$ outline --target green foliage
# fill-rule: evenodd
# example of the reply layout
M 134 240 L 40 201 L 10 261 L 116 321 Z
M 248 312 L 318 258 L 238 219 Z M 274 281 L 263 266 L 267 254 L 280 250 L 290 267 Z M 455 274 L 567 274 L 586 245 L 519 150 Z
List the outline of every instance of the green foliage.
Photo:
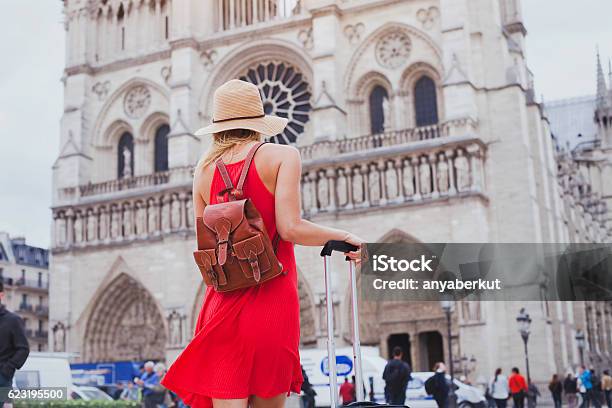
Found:
M 66 401 L 41 402 L 33 401 L 26 401 L 14 402 L 14 408 L 65 408 L 63 407 L 70 408 L 139 408 L 141 403 L 130 401 L 94 401 L 72 400 L 68 400 Z

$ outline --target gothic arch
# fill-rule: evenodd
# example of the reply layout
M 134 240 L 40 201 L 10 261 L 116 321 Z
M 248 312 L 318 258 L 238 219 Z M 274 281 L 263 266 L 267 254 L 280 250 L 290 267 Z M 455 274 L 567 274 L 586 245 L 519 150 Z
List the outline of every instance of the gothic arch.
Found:
M 356 132 L 361 135 L 376 133 L 371 131 L 372 125 L 372 109 L 370 95 L 375 87 L 381 87 L 387 92 L 387 98 L 391 98 L 394 93 L 393 87 L 386 75 L 378 71 L 371 71 L 361 76 L 357 82 L 353 94 L 350 99 L 351 103 L 348 106 L 351 117 L 358 121 Z M 386 126 L 392 125 L 392 123 Z
M 399 30 L 406 32 L 412 37 L 421 40 L 434 54 L 434 61 L 431 61 L 437 66 L 442 67 L 442 51 L 432 38 L 422 31 L 414 27 L 404 23 L 390 22 L 383 25 L 370 34 L 357 49 L 351 58 L 346 70 L 344 88 L 347 94 L 353 94 L 352 89 L 354 82 L 354 77 L 359 74 L 355 72 L 358 65 L 359 67 L 360 60 L 367 51 L 383 36 L 390 32 Z
M 220 85 L 229 80 L 235 78 L 248 68 L 263 61 L 280 61 L 288 63 L 294 66 L 305 76 L 308 83 L 313 84 L 312 65 L 310 57 L 292 42 L 276 39 L 249 41 L 237 47 L 220 60 L 204 85 L 199 101 L 203 123 L 211 119 L 212 111 L 213 93 Z
M 142 121 L 142 119 L 127 119 L 123 107 L 123 99 L 126 92 L 140 85 L 146 87 L 151 90 L 151 110 L 158 111 L 161 104 L 166 109 L 169 105 L 169 93 L 163 86 L 145 78 L 133 78 L 123 84 L 109 96 L 107 100 L 99 111 L 98 115 L 94 124 L 92 136 L 92 144 L 96 147 L 107 147 L 111 146 L 110 142 L 107 138 L 108 132 L 105 130 L 110 126 L 109 123 L 113 123 L 120 120 L 124 121 L 135 127 L 140 128 L 140 126 L 134 126 Z
M 164 359 L 167 333 L 163 315 L 153 297 L 144 286 L 126 272 L 122 271 L 109 282 L 105 287 L 98 291 L 98 295 L 94 297 L 91 309 L 87 319 L 83 341 L 83 360 L 88 362 L 156 359 Z M 125 263 L 121 262 L 116 266 L 120 266 Z
M 426 77 L 430 78 L 433 82 L 435 86 L 435 90 L 436 104 L 438 123 L 444 116 L 443 110 L 444 106 L 443 99 L 442 77 L 440 71 L 427 62 L 420 61 L 412 64 L 403 72 L 400 81 L 400 93 L 405 97 L 406 119 L 409 119 L 408 127 L 416 127 L 417 123 L 415 99 L 415 87 L 417 83 L 421 78 Z

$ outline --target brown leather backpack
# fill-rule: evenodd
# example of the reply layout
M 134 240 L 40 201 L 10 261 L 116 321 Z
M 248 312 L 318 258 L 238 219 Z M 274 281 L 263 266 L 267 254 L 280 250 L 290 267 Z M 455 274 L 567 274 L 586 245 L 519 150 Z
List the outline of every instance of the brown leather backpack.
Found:
M 243 186 L 255 153 L 263 143 L 257 143 L 248 153 L 237 186 L 233 186 L 226 167 L 221 158 L 215 162 L 226 188 L 217 194 L 217 204 L 210 204 L 205 207 L 202 217 L 196 217 L 196 231 L 198 248 L 194 253 L 195 261 L 207 286 L 213 286 L 217 292 L 226 292 L 258 285 L 283 273 L 283 268 L 275 254 L 279 238 L 277 233 L 272 243 L 267 233 L 262 217 L 251 200 L 243 197 Z

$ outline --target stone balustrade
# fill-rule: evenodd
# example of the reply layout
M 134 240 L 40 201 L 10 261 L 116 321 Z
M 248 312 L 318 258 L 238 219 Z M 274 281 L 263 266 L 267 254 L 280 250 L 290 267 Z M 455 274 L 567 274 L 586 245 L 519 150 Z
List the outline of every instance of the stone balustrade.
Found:
M 53 252 L 97 245 L 127 243 L 137 240 L 146 240 L 167 234 L 193 231 L 193 206 L 190 184 L 182 186 L 145 194 L 132 198 L 58 207 L 53 208 L 54 227 L 53 232 Z
M 300 153 L 303 160 L 307 160 L 325 157 L 332 155 L 369 150 L 381 147 L 384 147 L 450 136 L 451 134 L 469 134 L 473 133 L 477 126 L 477 122 L 469 118 L 461 118 L 452 120 L 438 124 L 414 128 L 395 130 L 373 135 L 368 135 L 332 141 L 321 141 L 308 145 L 299 147 Z
M 217 12 L 217 22 L 216 20 L 217 31 L 227 31 L 243 27 L 287 19 L 302 12 L 302 0 L 252 0 L 248 1 L 242 0 L 215 0 Z
M 304 160 L 301 191 L 303 212 L 307 217 L 317 214 L 393 205 L 410 202 L 414 203 L 425 202 L 462 195 L 484 193 L 484 164 L 486 147 L 480 139 L 469 137 L 450 137 L 443 139 L 433 139 L 349 153 L 331 154 L 324 158 Z

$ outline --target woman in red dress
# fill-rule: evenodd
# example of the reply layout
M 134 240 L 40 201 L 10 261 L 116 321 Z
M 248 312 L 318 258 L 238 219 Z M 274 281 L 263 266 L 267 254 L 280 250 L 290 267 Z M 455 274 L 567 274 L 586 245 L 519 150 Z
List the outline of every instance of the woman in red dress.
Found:
M 282 408 L 289 392 L 299 393 L 303 381 L 299 355 L 299 303 L 294 245 L 321 246 L 329 240 L 342 240 L 358 246 L 363 241 L 348 232 L 317 225 L 301 218 L 300 201 L 301 160 L 298 150 L 291 146 L 268 143 L 259 148 L 248 171 L 243 196 L 250 198 L 260 213 L 270 237 L 278 233 L 281 239 L 277 248 L 277 256 L 286 273 L 258 286 L 220 293 L 207 286 L 203 305 L 198 318 L 194 336 L 163 378 L 162 384 L 180 396 L 189 407 L 244 408 L 250 405 L 256 408 Z M 217 89 L 214 96 L 214 117 L 211 125 L 198 131 L 196 135 L 213 134 L 212 146 L 196 168 L 193 185 L 194 212 L 196 216 L 201 216 L 206 205 L 217 203 L 217 193 L 226 187 L 214 163 L 219 158 L 223 159 L 234 185 L 236 185 L 248 151 L 260 141 L 261 135 L 272 136 L 280 133 L 287 124 L 287 119 L 265 115 L 258 89 L 255 85 L 239 80 L 231 80 Z M 356 251 L 346 254 L 358 262 L 360 253 Z

